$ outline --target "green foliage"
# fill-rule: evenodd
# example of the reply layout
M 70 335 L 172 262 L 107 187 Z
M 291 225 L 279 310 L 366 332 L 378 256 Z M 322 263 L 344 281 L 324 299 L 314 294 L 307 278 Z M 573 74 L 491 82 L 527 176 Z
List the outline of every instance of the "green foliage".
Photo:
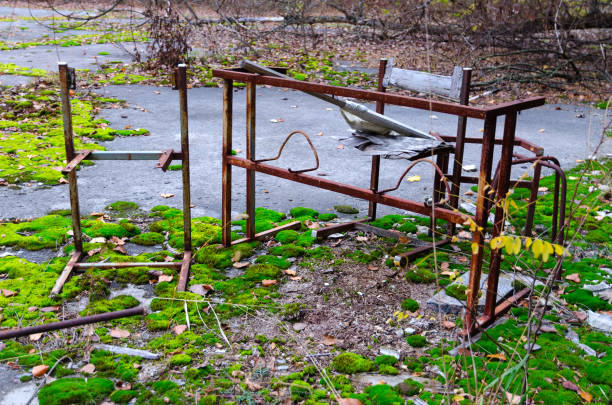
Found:
M 404 300 L 401 303 L 401 307 L 402 309 L 407 311 L 414 312 L 418 310 L 420 306 L 418 302 L 412 299 L 409 298 Z
M 185 354 L 178 354 L 171 357 L 169 362 L 170 366 L 181 366 L 190 364 L 192 360 L 190 355 Z
M 130 241 L 134 243 L 145 246 L 150 246 L 162 244 L 165 240 L 165 238 L 162 234 L 155 232 L 145 232 L 147 233 L 142 233 L 135 236 Z
M 319 215 L 318 211 L 313 210 L 313 209 L 302 207 L 296 207 L 292 209 L 291 208 L 290 213 L 293 218 L 303 218 L 301 217 L 315 218 Z
M 337 212 L 345 214 L 358 214 L 359 212 L 359 210 L 349 205 L 335 205 L 334 208 Z
M 406 337 L 406 340 L 409 345 L 413 347 L 424 347 L 427 343 L 427 341 L 425 337 L 421 335 L 415 334 L 417 335 L 411 335 Z
M 82 378 L 65 378 L 54 381 L 40 389 L 38 395 L 39 405 L 53 405 L 96 403 L 100 401 L 114 391 L 114 385 L 111 380 L 99 378 L 90 378 L 87 382 Z

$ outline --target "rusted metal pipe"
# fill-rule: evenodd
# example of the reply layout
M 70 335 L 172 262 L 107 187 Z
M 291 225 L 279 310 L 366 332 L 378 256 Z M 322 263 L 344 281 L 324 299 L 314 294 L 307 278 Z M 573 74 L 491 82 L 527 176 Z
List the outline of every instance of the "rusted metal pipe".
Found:
M 132 316 L 144 315 L 145 309 L 141 306 L 124 310 L 105 313 L 82 317 L 56 322 L 40 325 L 0 331 L 0 340 L 1 340 L 26 336 L 37 333 L 41 333 L 99 322 L 103 322 L 115 319 Z

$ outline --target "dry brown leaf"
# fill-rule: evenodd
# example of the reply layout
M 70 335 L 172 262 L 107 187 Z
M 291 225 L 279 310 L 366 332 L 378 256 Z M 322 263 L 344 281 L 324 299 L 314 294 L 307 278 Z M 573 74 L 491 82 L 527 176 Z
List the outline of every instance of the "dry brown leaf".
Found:
M 457 236 L 460 238 L 465 239 L 472 239 L 472 234 L 470 232 L 464 231 L 460 231 Z
M 122 246 L 115 246 L 115 248 L 113 248 L 113 251 L 115 251 L 125 255 L 127 255 L 127 250 Z
M 572 391 L 577 392 L 580 390 L 579 386 L 572 382 L 568 380 L 564 380 L 566 381 L 563 381 L 562 386 L 564 388 Z
M 322 337 L 322 343 L 327 346 L 331 346 L 336 344 L 340 341 L 333 337 L 334 336 L 324 334 Z
M 401 235 L 398 235 L 398 242 L 402 244 L 406 244 L 410 243 L 410 239 L 405 237 Z
M 170 198 L 174 196 L 174 194 L 170 193 L 162 193 L 159 195 L 163 198 Z
M 368 266 L 368 270 L 373 271 L 378 271 L 379 269 L 379 267 L 375 265 L 369 264 Z
M 163 274 L 159 276 L 158 281 L 159 282 L 171 282 L 173 280 L 173 276 L 171 275 L 167 275 Z
M 37 333 L 29 335 L 29 339 L 32 341 L 36 341 L 40 340 L 43 334 L 41 333 Z
M 450 266 L 448 262 L 442 262 L 440 265 L 440 269 L 444 271 L 449 270 L 449 266 Z
M 450 321 L 444 321 L 443 320 L 442 325 L 445 329 L 454 329 L 456 325 L 454 322 Z
M 17 293 L 11 290 L 6 289 L 2 289 L 2 295 L 7 298 L 9 297 L 13 297 L 13 296 L 17 295 Z
M 173 327 L 173 331 L 176 335 L 180 335 L 181 334 L 187 330 L 187 325 L 177 325 Z
M 40 309 L 40 311 L 45 313 L 50 312 L 55 312 L 59 310 L 59 306 L 50 306 L 48 307 L 44 307 Z
M 359 400 L 355 398 L 338 398 L 338 401 L 339 405 L 362 405 L 362 402 Z
M 319 132 L 318 134 L 317 132 L 317 136 L 323 136 L 323 132 Z
M 110 336 L 114 338 L 126 338 L 130 336 L 131 335 L 129 331 L 124 330 L 116 328 L 114 329 L 112 329 L 109 333 Z
M 356 240 L 360 242 L 365 242 L 369 240 L 369 238 L 365 236 L 358 236 L 357 235 Z
M 315 222 L 308 220 L 306 220 L 305 223 L 308 229 L 318 229 L 322 226 L 317 222 Z
M 88 364 L 87 364 L 80 369 L 79 372 L 86 374 L 93 374 L 95 371 L 95 365 L 90 363 Z
M 252 391 L 258 391 L 262 389 L 263 387 L 257 383 L 252 381 L 247 378 L 246 380 L 245 378 L 245 383 L 248 389 Z
M 112 240 L 113 243 L 119 246 L 121 246 L 125 245 L 125 241 L 120 238 L 116 237 L 118 236 L 113 236 L 111 240 Z
M 339 144 L 337 147 L 337 149 L 344 149 L 344 145 L 343 144 Z
M 246 261 L 244 262 L 237 262 L 233 263 L 233 267 L 237 269 L 241 269 L 249 266 L 250 264 L 250 263 Z
M 508 404 L 513 405 L 519 405 L 521 402 L 521 398 L 523 398 L 519 395 L 516 395 L 509 392 L 505 392 L 505 396 L 508 403 Z
M 279 282 L 276 280 L 275 280 L 266 279 L 262 280 L 262 285 L 265 287 L 271 286 L 276 284 Z
M 578 273 L 575 273 L 568 275 L 564 278 L 567 280 L 572 281 L 576 283 L 580 283 L 581 281 L 580 277 Z
M 103 216 L 105 214 L 102 212 L 94 212 L 90 214 L 90 216 L 94 216 L 99 217 Z
M 492 354 L 487 355 L 487 359 L 488 358 L 491 360 L 507 361 L 506 357 L 505 353 L 501 352 L 500 353 Z
M 290 280 L 293 281 L 298 281 L 302 279 L 302 277 L 301 276 L 298 276 L 294 277 L 290 277 Z
M 62 177 L 63 178 L 59 178 L 58 181 L 59 184 L 67 184 L 68 182 L 68 180 Z
M 33 376 L 38 378 L 41 377 L 46 374 L 50 367 L 47 365 L 39 365 L 34 367 L 33 367 L 31 371 Z
M 284 269 L 284 273 L 290 276 L 296 276 L 297 274 L 295 270 L 290 269 L 286 269 L 285 271 Z

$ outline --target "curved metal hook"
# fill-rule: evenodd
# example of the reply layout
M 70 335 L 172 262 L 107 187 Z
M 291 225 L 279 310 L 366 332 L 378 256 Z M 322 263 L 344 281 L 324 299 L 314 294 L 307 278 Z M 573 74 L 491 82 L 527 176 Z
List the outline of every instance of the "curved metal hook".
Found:
M 451 192 L 446 177 L 443 172 L 438 165 L 431 160 L 427 158 L 422 158 L 416 160 L 408 166 L 408 167 L 403 173 L 399 179 L 395 187 L 383 190 L 376 191 L 377 194 L 383 194 L 392 191 L 397 190 L 400 186 L 402 181 L 409 171 L 417 164 L 421 162 L 425 162 L 428 163 L 434 167 L 440 177 L 441 181 L 445 184 L 444 185 L 449 196 Z
M 282 144 L 276 157 L 270 158 L 265 159 L 255 160 L 256 163 L 278 160 L 280 157 L 285 146 L 289 140 L 293 135 L 298 134 L 302 135 L 306 140 L 310 147 L 314 155 L 316 162 L 316 166 L 312 168 L 308 169 L 298 170 L 293 170 L 290 168 L 286 169 L 292 173 L 302 173 L 311 171 L 315 170 L 319 168 L 319 161 L 318 154 L 312 143 L 310 139 L 303 131 L 299 130 L 295 130 L 289 134 Z

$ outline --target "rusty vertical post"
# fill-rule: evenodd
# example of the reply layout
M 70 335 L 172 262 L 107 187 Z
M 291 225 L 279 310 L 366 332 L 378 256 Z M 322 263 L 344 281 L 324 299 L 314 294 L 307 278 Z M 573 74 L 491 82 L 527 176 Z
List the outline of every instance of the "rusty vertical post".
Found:
M 496 125 L 497 116 L 487 115 L 485 119 L 478 186 L 478 191 L 476 207 L 475 222 L 477 226 L 483 229 L 476 229 L 473 233 L 473 248 L 471 258 L 469 284 L 467 293 L 465 323 L 468 334 L 472 331 L 475 325 L 478 297 L 482 267 L 484 234 L 487 223 L 487 217 L 486 202 L 489 195 Z
M 256 85 L 254 81 L 248 81 L 246 91 L 246 158 L 252 161 L 255 161 L 256 134 Z M 247 169 L 246 174 L 246 237 L 252 240 L 255 236 L 255 171 Z
M 188 120 L 187 86 L 186 71 L 186 64 L 179 64 L 176 70 L 176 86 L 179 90 L 180 108 L 181 145 L 182 161 L 183 200 L 184 239 L 184 251 L 191 251 L 191 204 L 190 188 L 189 147 Z
M 74 69 L 69 68 L 66 62 L 59 62 L 60 95 L 62 106 L 63 123 L 66 159 L 67 164 L 75 158 L 70 98 L 70 88 L 73 87 L 76 79 L 74 76 Z M 68 174 L 71 211 L 75 252 L 83 252 L 80 218 L 80 214 L 78 192 L 76 170 L 72 170 Z
M 229 79 L 224 79 L 223 84 L 223 121 L 222 126 L 223 130 L 222 163 L 222 242 L 225 247 L 231 246 L 231 176 L 232 172 L 231 165 L 226 159 L 231 156 L 232 150 L 232 129 L 233 107 L 233 81 Z
M 495 217 L 491 239 L 499 236 L 503 231 L 505 219 L 505 213 L 503 209 L 503 201 L 507 196 L 512 165 L 512 157 L 515 133 L 517 114 L 516 112 L 507 114 L 504 125 L 504 131 L 497 186 L 495 202 Z M 485 306 L 485 316 L 489 317 L 494 322 L 501 257 L 501 249 L 497 249 L 491 252 L 491 257 L 487 283 L 487 288 Z
M 457 208 L 459 203 L 459 198 L 464 151 L 464 142 L 466 133 L 467 121 L 467 117 L 461 116 L 458 119 L 457 136 L 456 138 L 451 185 L 451 194 L 449 198 L 450 207 Z M 471 68 L 463 68 L 463 74 L 459 101 L 461 105 L 469 105 L 469 98 L 471 82 L 472 70 Z M 449 223 L 448 232 L 449 236 L 451 236 L 455 233 L 456 224 L 452 223 Z
M 370 190 L 374 191 L 378 191 L 380 167 L 380 155 L 373 155 L 371 163 L 371 169 Z M 379 60 L 378 82 L 378 86 L 377 90 L 381 92 L 386 92 L 383 82 L 388 62 L 387 58 L 383 58 Z M 369 202 L 368 215 L 371 221 L 376 219 L 377 204 L 374 202 Z M 380 101 L 376 101 L 376 112 L 380 114 L 384 114 L 384 102 Z
M 541 175 L 541 170 L 542 166 L 536 161 L 534 164 L 534 172 L 533 177 L 531 182 L 530 193 L 529 201 L 526 216 L 525 227 L 522 235 L 530 237 L 532 229 L 536 203 L 538 195 L 539 182 Z

